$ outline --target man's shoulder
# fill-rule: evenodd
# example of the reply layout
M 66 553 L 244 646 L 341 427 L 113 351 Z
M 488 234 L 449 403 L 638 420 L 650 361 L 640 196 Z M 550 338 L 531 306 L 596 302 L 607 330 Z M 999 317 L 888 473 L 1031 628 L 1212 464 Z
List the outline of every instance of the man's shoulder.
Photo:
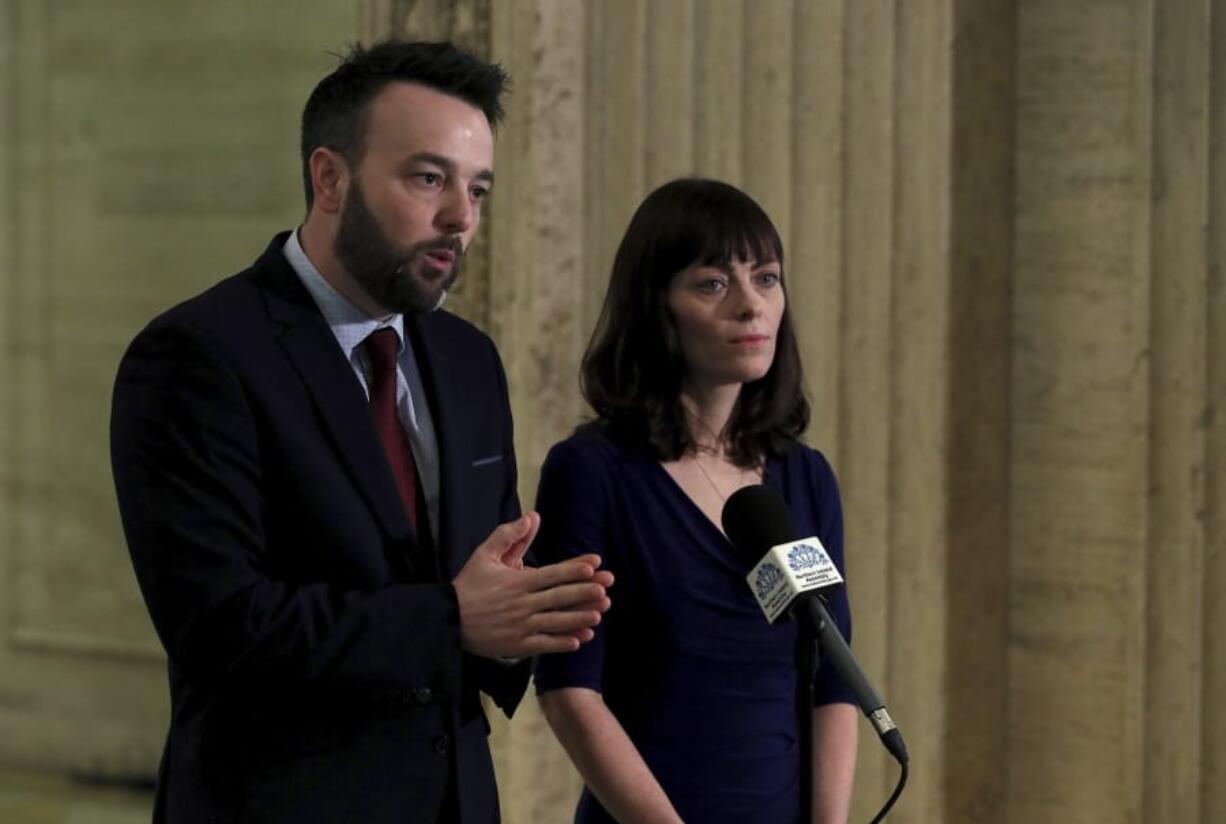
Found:
M 488 334 L 471 322 L 444 309 L 438 309 L 433 311 L 416 316 L 415 321 L 423 333 L 442 340 L 451 340 L 486 347 L 497 348 Z
M 263 254 L 250 266 L 224 278 L 195 295 L 184 300 L 161 313 L 148 324 L 145 331 L 150 332 L 167 329 L 180 329 L 210 336 L 214 335 L 232 337 L 267 319 L 267 293 L 271 283 L 277 279 L 275 270 L 280 262 L 276 260 L 285 235 L 278 235 Z M 287 262 L 283 266 L 292 274 Z M 280 281 L 287 280 L 282 271 Z
M 455 365 L 468 365 L 479 368 L 494 368 L 501 372 L 501 356 L 495 343 L 489 335 L 472 323 L 447 311 L 439 309 L 428 313 L 406 317 L 406 328 L 415 329 L 415 334 L 423 339 L 433 357 L 441 357 Z
M 195 295 L 186 299 L 163 312 L 154 322 L 184 321 L 195 324 L 222 323 L 233 320 L 236 312 L 240 315 L 249 307 L 256 304 L 259 294 L 252 268 L 228 276 Z

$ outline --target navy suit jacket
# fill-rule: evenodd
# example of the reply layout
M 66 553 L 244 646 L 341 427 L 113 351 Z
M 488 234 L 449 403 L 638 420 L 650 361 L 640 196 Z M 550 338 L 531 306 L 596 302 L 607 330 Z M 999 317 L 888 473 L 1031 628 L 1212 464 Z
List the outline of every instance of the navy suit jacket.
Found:
M 253 266 L 158 317 L 134 339 L 119 368 L 112 409 L 112 462 L 123 524 L 139 584 L 167 657 L 173 713 L 159 775 L 156 822 L 434 822 L 449 783 L 465 824 L 488 824 L 499 817 L 480 689 L 510 715 L 527 687 L 527 665 L 506 666 L 461 652 L 457 602 L 449 581 L 496 525 L 519 516 L 510 411 L 503 369 L 492 341 L 473 326 L 443 311 L 406 319 L 436 425 L 440 457 L 439 565 L 416 545 L 360 384 L 317 307 L 284 257 L 282 233 Z

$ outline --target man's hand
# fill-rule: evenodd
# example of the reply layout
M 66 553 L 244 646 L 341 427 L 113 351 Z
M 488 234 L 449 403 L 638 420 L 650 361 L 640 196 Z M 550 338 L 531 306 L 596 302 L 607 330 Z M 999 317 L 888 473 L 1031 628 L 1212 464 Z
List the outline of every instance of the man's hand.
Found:
M 500 525 L 474 552 L 453 582 L 459 604 L 462 647 L 470 653 L 489 658 L 520 658 L 544 653 L 573 651 L 593 637 L 592 629 L 611 604 L 604 590 L 614 582 L 611 573 L 599 570 L 600 556 L 591 554 L 540 568 L 525 568 L 522 559 L 540 527 L 540 516 L 531 511 L 518 520 Z

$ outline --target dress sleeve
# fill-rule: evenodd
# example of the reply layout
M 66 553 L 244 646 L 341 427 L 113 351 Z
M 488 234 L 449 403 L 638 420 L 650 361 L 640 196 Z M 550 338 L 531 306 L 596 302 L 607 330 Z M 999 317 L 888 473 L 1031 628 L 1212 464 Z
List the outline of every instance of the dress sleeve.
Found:
M 841 574 L 847 578 L 844 556 L 842 507 L 836 478 L 830 465 L 820 453 L 808 449 L 809 472 L 817 510 L 818 536 Z M 814 698 L 816 706 L 835 703 L 855 703 L 854 695 L 830 666 L 823 666 L 819 669 Z M 852 622 L 846 586 L 842 586 L 826 597 L 829 612 L 840 632 L 850 646 L 852 639 Z
M 608 471 L 596 444 L 579 442 L 577 437 L 556 445 L 549 453 L 542 469 L 536 505 L 541 517 L 541 527 L 534 545 L 537 559 L 544 565 L 591 553 L 601 555 L 603 567 L 617 574 L 614 548 L 608 538 L 610 533 Z M 543 655 L 535 660 L 534 677 L 538 693 L 566 687 L 585 687 L 601 692 L 607 622 L 603 622 L 594 628 L 595 637 L 575 652 Z

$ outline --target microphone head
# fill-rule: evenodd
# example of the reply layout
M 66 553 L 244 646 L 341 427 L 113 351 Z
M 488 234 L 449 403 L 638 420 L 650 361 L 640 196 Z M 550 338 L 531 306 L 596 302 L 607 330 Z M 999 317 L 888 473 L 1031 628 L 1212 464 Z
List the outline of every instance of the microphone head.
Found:
M 772 547 L 797 540 L 796 530 L 787 504 L 777 492 L 763 484 L 740 488 L 728 498 L 721 513 L 721 522 L 725 533 L 740 555 L 752 565 L 757 563 Z

